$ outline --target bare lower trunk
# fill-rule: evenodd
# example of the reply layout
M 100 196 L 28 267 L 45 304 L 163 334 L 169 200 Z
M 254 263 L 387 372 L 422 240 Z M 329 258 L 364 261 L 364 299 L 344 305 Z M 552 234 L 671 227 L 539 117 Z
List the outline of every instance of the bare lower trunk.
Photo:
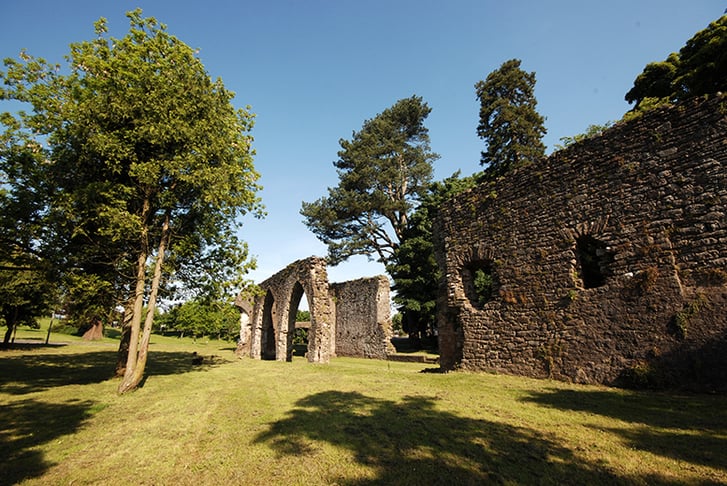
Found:
M 143 334 L 141 330 L 141 312 L 143 305 L 143 293 L 144 281 L 141 282 L 142 293 L 141 300 L 137 293 L 134 308 L 134 315 L 131 322 L 131 328 L 128 360 L 123 380 L 117 392 L 122 393 L 135 389 L 143 379 L 155 311 L 158 292 L 161 280 L 162 268 L 169 238 L 169 215 L 167 215 L 163 224 L 148 303 L 147 313 L 144 323 Z M 137 280 L 137 292 L 139 288 L 139 284 Z M 141 333 L 141 341 L 138 340 Z M 145 276 L 145 272 L 140 271 Z
M 138 352 L 139 340 L 145 283 L 145 278 L 146 252 L 141 252 L 138 258 L 137 265 L 137 277 L 136 288 L 134 296 L 134 304 L 129 329 L 129 338 L 126 364 L 122 381 L 118 389 L 118 393 L 123 393 L 132 389 L 137 385 L 139 380 L 135 382 L 136 359 Z
M 83 334 L 82 338 L 85 340 L 99 340 L 103 338 L 103 324 L 100 319 L 96 318 L 93 322 L 92 326 Z
M 51 333 L 51 331 L 53 324 L 53 316 L 52 314 L 49 324 L 45 341 L 45 344 L 48 346 Z
M 133 297 L 133 305 L 131 319 L 129 326 L 129 338 L 126 365 L 124 371 L 123 378 L 118 388 L 118 393 L 123 393 L 134 388 L 139 383 L 134 378 L 136 366 L 136 360 L 138 352 L 141 318 L 143 307 L 146 272 L 146 262 L 149 254 L 148 235 L 147 229 L 144 229 L 141 235 L 140 242 L 140 250 L 137 257 L 136 270 L 136 280 L 135 289 Z M 150 211 L 150 201 L 145 199 L 141 220 L 146 222 Z
M 4 336 L 3 342 L 3 346 L 7 347 L 10 343 L 12 338 L 14 339 L 14 334 L 16 326 L 17 319 L 18 313 L 17 307 L 13 310 L 13 315 L 11 321 L 6 323 L 7 327 L 7 330 Z
M 10 340 L 12 336 L 13 332 L 14 325 L 12 324 L 7 324 L 7 329 L 4 335 L 3 344 L 4 346 L 8 346 L 10 344 Z
M 131 322 L 134 314 L 133 311 L 135 300 L 136 299 L 132 296 L 126 304 L 123 318 L 119 348 L 117 355 L 117 362 L 115 375 L 118 377 L 124 376 L 129 353 L 129 349 L 131 332 Z

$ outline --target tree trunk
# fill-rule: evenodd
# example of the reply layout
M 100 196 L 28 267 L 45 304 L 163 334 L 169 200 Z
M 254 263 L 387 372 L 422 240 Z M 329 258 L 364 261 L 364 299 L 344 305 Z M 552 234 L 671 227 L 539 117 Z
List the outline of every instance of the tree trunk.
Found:
M 7 325 L 7 329 L 4 336 L 3 342 L 3 346 L 5 347 L 9 346 L 11 337 L 13 332 L 13 324 L 8 323 Z
M 45 343 L 46 346 L 47 344 L 48 346 L 51 333 L 51 331 L 53 323 L 53 315 L 51 315 L 51 317 L 48 328 Z
M 96 318 L 93 322 L 92 326 L 83 334 L 82 338 L 85 340 L 99 340 L 103 338 L 103 324 L 100 319 Z
M 132 331 L 126 370 L 118 391 L 122 393 L 135 389 L 143 379 L 144 372 L 148 354 L 148 350 L 152 328 L 158 292 L 161 280 L 163 263 L 170 235 L 169 224 L 170 214 L 166 214 L 163 225 L 155 265 L 151 288 L 147 306 L 147 311 L 140 343 L 138 337 L 140 333 L 141 309 L 139 309 L 139 315 L 132 318 Z M 138 295 L 134 310 L 136 315 L 138 301 Z
M 3 345 L 4 347 L 8 347 L 10 343 L 13 336 L 16 325 L 18 313 L 17 307 L 15 307 L 13 311 L 13 316 L 9 322 L 6 322 L 7 330 L 4 336 Z
M 131 323 L 133 316 L 133 311 L 135 300 L 134 296 L 131 296 L 126 304 L 123 318 L 122 325 L 119 349 L 117 355 L 117 362 L 115 376 L 120 377 L 124 376 L 129 353 L 129 349 L 131 332 Z
M 118 393 L 124 393 L 134 388 L 138 383 L 134 383 L 134 378 L 138 351 L 141 322 L 145 289 L 146 267 L 146 263 L 148 256 L 148 228 L 144 226 L 140 240 L 140 250 L 137 258 L 136 281 L 135 290 L 133 298 L 133 309 L 130 324 L 127 358 L 123 378 L 118 388 Z M 150 210 L 150 201 L 146 199 L 143 206 L 141 220 L 146 224 Z

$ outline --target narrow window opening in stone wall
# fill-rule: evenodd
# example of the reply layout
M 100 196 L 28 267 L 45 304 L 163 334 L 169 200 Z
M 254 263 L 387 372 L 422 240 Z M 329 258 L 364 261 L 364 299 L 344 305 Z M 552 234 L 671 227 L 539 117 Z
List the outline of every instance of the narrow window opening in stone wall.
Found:
M 469 263 L 462 270 L 462 278 L 465 294 L 473 307 L 481 308 L 496 295 L 499 284 L 493 262 L 489 260 L 478 260 Z
M 589 235 L 580 235 L 576 241 L 576 252 L 578 261 L 580 265 L 580 277 L 585 289 L 601 287 L 606 283 L 607 279 L 610 275 L 610 265 L 614 260 L 614 256 L 606 243 L 595 238 Z

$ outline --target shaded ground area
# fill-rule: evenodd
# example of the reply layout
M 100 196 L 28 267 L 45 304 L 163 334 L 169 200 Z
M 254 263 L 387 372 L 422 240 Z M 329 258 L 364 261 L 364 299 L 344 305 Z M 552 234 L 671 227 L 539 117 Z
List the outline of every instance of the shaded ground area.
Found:
M 41 391 L 54 386 L 77 385 L 96 383 L 113 378 L 116 364 L 117 354 L 115 348 L 111 347 L 108 351 L 98 351 L 63 354 L 25 354 L 21 356 L 3 356 L 0 352 L 0 392 L 12 394 L 23 394 Z M 225 360 L 212 356 L 202 356 L 200 361 L 192 353 L 182 352 L 175 352 L 156 351 L 150 353 L 145 376 L 150 376 L 183 373 L 206 367 L 214 366 Z M 33 344 L 26 345 L 15 343 L 15 349 L 22 347 L 36 350 L 43 347 Z
M 435 346 L 429 345 L 424 347 L 423 344 L 432 344 L 430 343 L 414 343 L 407 337 L 392 337 L 391 341 L 396 353 L 387 355 L 387 359 L 393 361 L 416 362 L 427 363 L 431 364 L 438 363 L 438 352 Z
M 27 399 L 9 404 L 3 404 L 0 408 L 0 422 L 2 426 L 0 433 L 0 455 L 3 459 L 0 463 L 0 483 L 9 485 L 17 483 L 25 479 L 41 476 L 54 464 L 48 462 L 37 446 L 57 439 L 62 436 L 75 432 L 93 411 L 94 403 L 90 401 L 71 400 L 64 403 L 49 403 L 33 399 Z
M 106 407 L 91 400 L 74 399 L 52 402 L 31 398 L 6 403 L 0 402 L 0 460 L 0 484 L 14 484 L 26 479 L 41 476 L 54 465 L 45 460 L 38 446 L 75 432 L 94 413 Z M 57 387 L 98 383 L 113 378 L 117 355 L 115 347 L 111 346 L 108 351 L 95 351 L 72 353 L 44 353 L 42 344 L 17 342 L 10 348 L 28 350 L 22 355 L 9 355 L 0 351 L 0 393 L 19 396 L 41 392 Z M 204 356 L 201 362 L 194 362 L 192 353 L 155 351 L 149 358 L 146 376 L 183 373 L 215 366 L 224 361 L 213 356 Z
M 576 411 L 606 416 L 626 423 L 623 428 L 612 428 L 608 431 L 620 436 L 634 449 L 646 450 L 655 454 L 691 463 L 720 468 L 727 472 L 727 409 L 724 405 L 724 398 L 715 397 L 715 401 L 705 401 L 704 396 L 694 395 L 675 396 L 671 395 L 638 393 L 621 395 L 604 391 L 555 389 L 551 391 L 533 394 L 523 400 L 566 411 Z
M 626 478 L 619 476 L 603 464 L 581 462 L 570 449 L 562 447 L 556 437 L 530 429 L 486 420 L 472 419 L 436 409 L 436 398 L 423 396 L 409 396 L 398 402 L 368 396 L 355 392 L 344 392 L 331 390 L 310 395 L 298 401 L 285 419 L 273 423 L 268 430 L 258 435 L 256 442 L 268 443 L 280 455 L 301 456 L 314 461 L 321 441 L 349 450 L 359 464 L 373 468 L 376 477 L 351 480 L 344 477 L 326 477 L 327 484 L 369 485 L 380 484 L 600 484 L 632 484 L 634 480 L 651 484 L 669 484 L 659 478 Z

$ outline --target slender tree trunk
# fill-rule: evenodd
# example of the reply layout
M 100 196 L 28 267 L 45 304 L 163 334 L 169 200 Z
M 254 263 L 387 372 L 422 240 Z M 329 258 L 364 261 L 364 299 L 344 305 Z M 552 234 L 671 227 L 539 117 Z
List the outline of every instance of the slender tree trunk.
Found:
M 7 347 L 10 343 L 11 335 L 12 337 L 13 329 L 14 325 L 10 323 L 7 324 L 7 329 L 4 335 L 3 344 L 3 346 Z
M 148 305 L 147 313 L 144 324 L 137 363 L 137 368 L 139 376 L 139 381 L 141 380 L 148 356 L 148 348 L 150 340 L 158 295 L 162 274 L 162 269 L 169 239 L 169 215 L 167 214 L 162 228 L 162 232 L 155 265 Z
M 45 346 L 49 344 L 49 340 L 53 323 L 53 314 L 49 323 L 49 324 L 45 342 Z
M 163 263 L 170 235 L 169 226 L 169 214 L 167 214 L 163 223 L 154 271 L 149 298 L 147 305 L 147 313 L 140 342 L 138 342 L 140 331 L 141 311 L 138 318 L 134 316 L 132 320 L 132 332 L 126 371 L 118 392 L 124 393 L 137 387 L 143 378 L 148 355 L 148 350 L 159 288 L 161 281 Z M 135 333 L 137 341 L 133 340 Z M 136 331 L 133 327 L 136 322 Z
M 138 383 L 133 383 L 135 373 L 139 342 L 144 296 L 146 272 L 146 264 L 148 256 L 148 229 L 144 227 L 140 241 L 140 249 L 137 259 L 137 267 L 133 309 L 130 326 L 128 349 L 127 359 L 123 378 L 118 388 L 118 393 L 124 393 L 134 388 Z M 143 207 L 141 220 L 146 223 L 150 209 L 150 201 L 146 199 Z
M 7 330 L 4 336 L 3 344 L 6 348 L 10 343 L 12 338 L 14 342 L 14 333 L 16 326 L 17 319 L 18 313 L 18 308 L 14 307 L 13 311 L 13 315 L 10 321 L 6 323 L 7 326 Z
M 116 376 L 120 377 L 124 376 L 129 353 L 130 338 L 131 332 L 131 323 L 134 314 L 133 310 L 135 301 L 135 297 L 132 295 L 127 302 L 125 306 L 124 316 L 123 316 L 121 333 L 119 349 L 117 355 Z

